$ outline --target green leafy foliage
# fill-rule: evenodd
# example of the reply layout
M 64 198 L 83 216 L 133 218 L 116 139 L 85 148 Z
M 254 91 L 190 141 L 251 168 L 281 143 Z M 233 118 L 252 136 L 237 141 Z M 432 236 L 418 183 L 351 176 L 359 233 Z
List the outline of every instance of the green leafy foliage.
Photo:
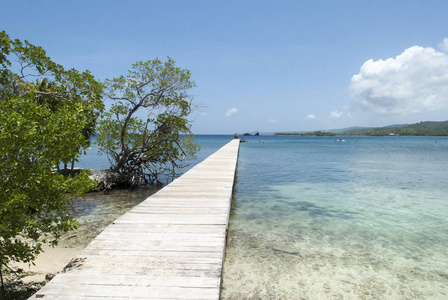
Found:
M 97 142 L 102 152 L 107 154 L 114 171 L 123 174 L 131 175 L 137 180 L 132 184 L 138 184 L 143 180 L 160 184 L 160 175 L 173 174 L 183 167 L 182 162 L 185 158 L 193 156 L 198 149 L 190 130 L 190 123 L 188 117 L 194 108 L 193 99 L 186 91 L 196 85 L 191 79 L 190 71 L 176 67 L 173 59 L 169 58 L 165 63 L 158 59 L 135 63 L 126 76 L 121 76 L 105 82 L 105 96 L 114 102 L 109 112 L 105 113 L 99 123 L 98 136 Z
M 43 243 L 56 244 L 61 234 L 76 227 L 76 221 L 70 216 L 67 206 L 74 197 L 82 194 L 95 187 L 85 174 L 65 177 L 53 170 L 55 166 L 75 161 L 80 154 L 78 150 L 88 144 L 85 132 L 92 130 L 99 113 L 104 107 L 101 100 L 102 86 L 88 71 L 81 73 L 73 69 L 67 70 L 51 61 L 43 49 L 19 40 L 11 40 L 3 30 L 0 34 L 0 205 L 0 267 L 7 266 L 10 261 L 32 262 L 41 251 Z
M 0 171 L 0 264 L 5 265 L 11 260 L 27 262 L 31 262 L 41 250 L 41 245 L 44 241 L 55 245 L 61 233 L 75 228 L 76 223 L 68 214 L 67 205 L 73 196 L 84 192 L 93 187 L 85 174 L 74 177 L 65 177 L 51 170 L 51 166 L 55 165 L 60 160 L 73 158 L 73 149 L 83 138 L 80 132 L 83 122 L 73 122 L 73 117 L 77 121 L 83 118 L 82 112 L 75 112 L 64 109 L 54 113 L 30 99 L 12 98 L 0 102 L 0 160 L 2 167 Z
M 104 108 L 101 97 L 104 86 L 99 82 L 87 71 L 81 73 L 74 69 L 66 70 L 60 65 L 53 62 L 42 48 L 33 45 L 26 41 L 12 40 L 3 30 L 0 34 L 0 49 L 2 53 L 0 57 L 0 99 L 6 99 L 13 96 L 33 98 L 37 102 L 50 108 L 52 112 L 67 106 L 76 107 L 81 104 L 85 117 L 81 131 L 85 138 L 71 151 L 81 151 L 89 145 L 90 137 L 95 133 L 96 121 Z M 71 161 L 60 161 L 65 165 Z

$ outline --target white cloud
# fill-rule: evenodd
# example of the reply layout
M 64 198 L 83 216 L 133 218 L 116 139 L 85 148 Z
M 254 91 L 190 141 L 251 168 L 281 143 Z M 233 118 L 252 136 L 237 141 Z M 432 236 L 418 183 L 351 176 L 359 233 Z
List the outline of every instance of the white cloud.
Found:
M 440 50 L 448 53 L 448 38 L 444 38 L 444 40 L 438 45 Z
M 229 117 L 236 113 L 238 110 L 237 108 L 231 108 L 225 115 L 225 117 Z
M 337 110 L 336 111 L 332 111 L 330 114 L 330 117 L 336 119 L 337 119 L 341 118 L 344 113 Z
M 383 115 L 394 114 L 407 115 L 417 113 L 439 110 L 448 108 L 448 55 L 431 48 L 425 48 L 417 46 L 413 46 L 394 58 L 375 61 L 371 59 L 365 62 L 361 68 L 359 74 L 354 75 L 351 80 L 350 89 L 351 97 L 354 104 L 360 106 L 364 109 Z M 439 47 L 448 47 L 448 38 Z
M 271 123 L 278 123 L 278 121 L 274 119 L 270 119 L 266 122 Z
M 307 115 L 306 119 L 309 120 L 316 120 L 317 118 L 314 114 L 310 114 L 308 115 Z

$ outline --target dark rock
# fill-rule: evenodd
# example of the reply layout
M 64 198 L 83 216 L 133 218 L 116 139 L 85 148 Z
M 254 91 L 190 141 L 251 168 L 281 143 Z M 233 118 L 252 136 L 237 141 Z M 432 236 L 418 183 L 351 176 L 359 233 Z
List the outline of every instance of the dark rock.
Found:
M 119 173 L 109 169 L 104 170 L 89 170 L 89 178 L 98 182 L 98 189 L 101 191 L 105 191 L 110 190 L 113 188 L 131 188 L 136 187 L 142 183 L 139 177 Z
M 242 134 L 245 136 L 259 136 L 259 132 L 256 132 L 256 133 L 252 135 L 253 134 L 247 133 Z
M 47 274 L 45 276 L 45 280 L 49 281 L 53 279 L 56 275 L 52 273 Z

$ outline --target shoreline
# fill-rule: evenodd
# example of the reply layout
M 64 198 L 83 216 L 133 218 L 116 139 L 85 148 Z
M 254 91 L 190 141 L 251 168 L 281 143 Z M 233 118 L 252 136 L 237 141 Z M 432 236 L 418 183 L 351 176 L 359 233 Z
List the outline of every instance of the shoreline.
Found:
M 71 247 L 57 246 L 53 247 L 46 245 L 42 246 L 43 251 L 37 257 L 33 264 L 29 265 L 26 263 L 19 263 L 15 262 L 11 263 L 11 267 L 23 269 L 24 271 L 21 277 L 21 281 L 24 283 L 41 282 L 46 281 L 50 277 L 57 273 L 61 272 L 70 262 L 74 258 L 83 250 Z
M 28 299 L 45 285 L 56 273 L 63 272 L 64 268 L 100 233 L 110 224 L 133 207 L 137 205 L 159 189 L 160 188 L 143 186 L 135 189 L 122 189 L 116 188 L 105 192 L 97 191 L 86 193 L 84 198 L 78 198 L 73 201 L 71 209 L 72 213 L 79 223 L 78 228 L 63 235 L 59 241 L 58 246 L 43 245 L 44 252 L 40 253 L 35 261 L 35 265 L 28 266 L 28 263 L 19 263 L 11 262 L 10 266 L 14 268 L 21 268 L 25 271 L 19 275 L 20 279 L 15 275 L 11 274 L 4 276 L 6 289 L 9 295 L 7 299 Z
M 37 257 L 33 264 L 13 262 L 9 265 L 15 269 L 21 269 L 24 271 L 19 274 L 4 274 L 3 277 L 6 296 L 10 299 L 27 299 L 36 293 L 52 279 L 56 274 L 64 271 L 64 270 L 70 263 L 82 250 L 77 248 L 60 246 L 51 247 L 47 245 L 42 245 L 43 251 Z

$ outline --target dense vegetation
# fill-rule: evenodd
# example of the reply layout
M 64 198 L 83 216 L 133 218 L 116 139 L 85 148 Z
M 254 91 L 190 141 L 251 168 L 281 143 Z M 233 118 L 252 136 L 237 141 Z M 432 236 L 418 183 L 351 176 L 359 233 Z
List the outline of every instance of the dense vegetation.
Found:
M 392 126 L 377 128 L 359 128 L 346 131 L 341 134 L 348 135 L 358 135 L 379 136 L 392 135 L 415 136 L 448 136 L 448 121 L 440 122 L 431 122 L 422 122 L 405 126 Z
M 335 136 L 335 134 L 331 132 L 329 132 L 315 131 L 315 132 L 297 133 L 276 133 L 273 135 L 280 136 Z
M 401 135 L 406 136 L 448 136 L 448 121 L 438 122 L 427 121 L 409 125 L 401 125 L 389 126 L 377 128 L 354 128 L 346 130 L 342 130 L 338 131 L 338 135 L 350 135 L 373 136 Z M 330 132 L 314 131 L 316 132 L 296 133 L 276 133 L 273 135 L 280 136 L 334 136 L 337 134 Z
M 102 86 L 88 71 L 82 73 L 73 69 L 67 70 L 52 61 L 41 47 L 37 47 L 25 41 L 12 40 L 3 30 L 0 34 L 0 216 L 0 277 L 5 270 L 9 269 L 9 261 L 17 261 L 31 263 L 42 250 L 42 243 L 57 244 L 60 234 L 76 227 L 76 222 L 69 214 L 68 205 L 73 197 L 84 193 L 93 187 L 86 174 L 64 177 L 59 172 L 53 171 L 55 167 L 73 162 L 81 155 L 80 151 L 88 145 L 88 135 L 94 131 L 96 119 L 103 108 L 103 104 L 101 100 Z

